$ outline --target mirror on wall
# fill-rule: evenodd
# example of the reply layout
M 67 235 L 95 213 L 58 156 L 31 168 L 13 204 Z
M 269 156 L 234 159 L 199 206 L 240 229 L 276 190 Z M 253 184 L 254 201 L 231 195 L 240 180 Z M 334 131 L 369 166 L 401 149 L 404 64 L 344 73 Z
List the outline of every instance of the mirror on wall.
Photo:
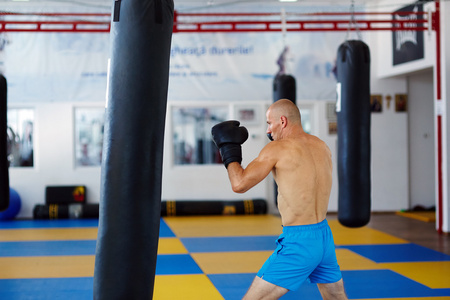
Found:
M 105 110 L 104 108 L 75 108 L 75 167 L 94 166 L 101 166 L 102 156 Z
M 174 165 L 181 165 L 217 164 L 222 162 L 218 151 L 211 138 L 211 128 L 216 124 L 228 119 L 229 111 L 228 106 L 204 107 L 173 106 L 172 109 L 172 139 L 174 155 Z
M 34 109 L 28 108 L 9 108 L 7 114 L 7 151 L 9 166 L 12 167 L 34 167 L 34 133 L 33 129 L 34 123 Z
M 302 126 L 305 132 L 309 134 L 311 134 L 312 130 L 312 119 L 311 117 L 312 113 L 311 109 L 307 108 L 300 108 L 301 116 L 301 120 Z

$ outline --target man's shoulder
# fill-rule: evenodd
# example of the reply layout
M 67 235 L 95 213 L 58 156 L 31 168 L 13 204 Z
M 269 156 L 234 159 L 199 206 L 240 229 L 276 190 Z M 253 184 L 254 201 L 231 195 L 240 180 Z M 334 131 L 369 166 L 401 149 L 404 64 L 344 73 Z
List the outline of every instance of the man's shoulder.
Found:
M 260 156 L 264 156 L 268 157 L 273 158 L 277 157 L 284 149 L 286 149 L 285 141 L 281 140 L 275 140 L 277 141 L 272 141 L 267 144 L 263 148 L 260 153 Z
M 269 142 L 264 148 L 272 150 L 274 150 L 285 147 L 290 143 L 290 141 L 286 139 L 280 139 L 282 140 L 277 140 Z

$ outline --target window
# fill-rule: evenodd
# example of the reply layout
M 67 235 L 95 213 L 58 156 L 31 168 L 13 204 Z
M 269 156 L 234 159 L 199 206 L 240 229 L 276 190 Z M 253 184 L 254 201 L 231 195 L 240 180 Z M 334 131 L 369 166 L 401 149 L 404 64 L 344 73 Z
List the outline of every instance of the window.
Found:
M 7 113 L 7 154 L 10 167 L 34 167 L 34 151 L 33 136 L 34 114 L 34 110 L 27 108 L 10 108 Z
M 76 166 L 100 166 L 102 159 L 103 138 L 104 128 L 104 124 L 105 108 L 75 108 L 75 150 Z

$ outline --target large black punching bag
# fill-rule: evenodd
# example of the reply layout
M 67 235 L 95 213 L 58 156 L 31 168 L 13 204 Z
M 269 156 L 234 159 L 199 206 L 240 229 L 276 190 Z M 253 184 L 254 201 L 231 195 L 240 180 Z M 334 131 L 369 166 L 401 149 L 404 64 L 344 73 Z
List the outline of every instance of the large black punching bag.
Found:
M 6 210 L 9 206 L 9 174 L 8 170 L 7 147 L 7 82 L 5 77 L 0 73 L 0 211 Z
M 163 147 L 168 85 L 170 49 L 173 26 L 174 0 L 115 0 L 111 33 L 111 54 L 109 84 L 104 137 L 98 236 L 96 252 L 94 278 L 94 299 L 99 300 L 130 299 L 152 299 L 154 284 L 160 223 Z
M 292 75 L 281 73 L 275 76 L 273 83 L 273 103 L 281 99 L 286 99 L 290 100 L 294 103 L 296 103 L 296 83 L 295 79 Z M 274 182 L 274 200 L 276 207 L 278 203 L 277 199 L 278 195 L 278 188 L 276 182 Z
M 349 40 L 339 46 L 337 61 L 337 105 L 336 105 L 338 128 L 338 179 L 339 183 L 338 202 L 338 219 L 342 225 L 349 227 L 360 227 L 365 225 L 370 221 L 371 203 L 371 148 L 370 125 L 371 121 L 370 102 L 370 52 L 368 47 L 364 42 L 356 40 Z

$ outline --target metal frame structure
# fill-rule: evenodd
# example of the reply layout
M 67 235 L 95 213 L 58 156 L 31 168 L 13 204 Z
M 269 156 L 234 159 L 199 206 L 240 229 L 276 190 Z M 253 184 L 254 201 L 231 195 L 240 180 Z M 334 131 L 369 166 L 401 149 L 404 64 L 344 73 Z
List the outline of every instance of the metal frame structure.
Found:
M 313 13 L 309 14 L 293 13 L 229 13 L 213 13 L 207 14 L 185 13 L 175 13 L 174 33 L 229 32 L 268 32 L 293 31 L 346 31 L 350 30 L 371 31 L 389 30 L 394 31 L 414 30 L 421 31 L 428 30 L 430 26 L 429 20 L 424 19 L 412 20 L 395 20 L 393 15 L 427 15 L 427 12 L 403 12 L 399 13 L 385 12 L 379 12 L 375 13 Z M 367 19 L 368 16 L 374 16 L 379 17 L 376 19 Z M 256 18 L 267 18 L 267 20 L 259 20 Z M 354 16 L 362 17 L 363 18 L 353 19 Z M 208 21 L 212 18 L 216 19 L 216 21 Z M 242 20 L 232 20 L 234 19 L 244 19 Z M 251 21 L 252 18 L 257 20 Z
M 96 33 L 108 33 L 111 27 L 110 14 L 94 13 L 89 14 L 87 13 L 21 13 L 1 12 L 0 10 L 0 32 L 62 32 L 83 33 L 87 32 Z
M 394 15 L 407 15 L 428 16 L 428 12 L 365 12 L 343 13 L 313 13 L 307 14 L 295 13 L 180 13 L 175 11 L 173 33 L 205 33 L 228 32 L 268 32 L 293 31 L 346 31 L 350 30 L 369 31 L 397 31 L 412 30 L 417 31 L 436 30 L 433 22 L 436 18 L 436 11 L 426 18 L 411 20 L 407 19 L 395 20 Z M 14 13 L 0 11 L 0 32 L 85 32 L 100 33 L 109 32 L 111 28 L 110 14 L 99 13 Z M 376 17 L 371 19 L 367 17 Z
M 443 128 L 442 111 L 444 106 L 442 96 L 441 44 L 440 21 L 440 0 L 435 0 L 435 12 L 362 12 L 340 13 L 313 13 L 309 14 L 293 13 L 174 13 L 173 33 L 213 33 L 260 32 L 347 31 L 434 31 L 436 35 L 436 60 L 435 64 L 436 106 L 436 146 L 437 199 L 437 231 L 442 234 L 443 218 L 444 185 L 443 166 Z M 37 32 L 108 33 L 111 28 L 110 14 L 56 13 L 31 13 L 25 14 L 0 12 L 0 32 Z M 398 20 L 393 17 L 400 14 L 422 16 L 413 20 L 406 19 Z M 31 18 L 36 21 L 26 20 Z

